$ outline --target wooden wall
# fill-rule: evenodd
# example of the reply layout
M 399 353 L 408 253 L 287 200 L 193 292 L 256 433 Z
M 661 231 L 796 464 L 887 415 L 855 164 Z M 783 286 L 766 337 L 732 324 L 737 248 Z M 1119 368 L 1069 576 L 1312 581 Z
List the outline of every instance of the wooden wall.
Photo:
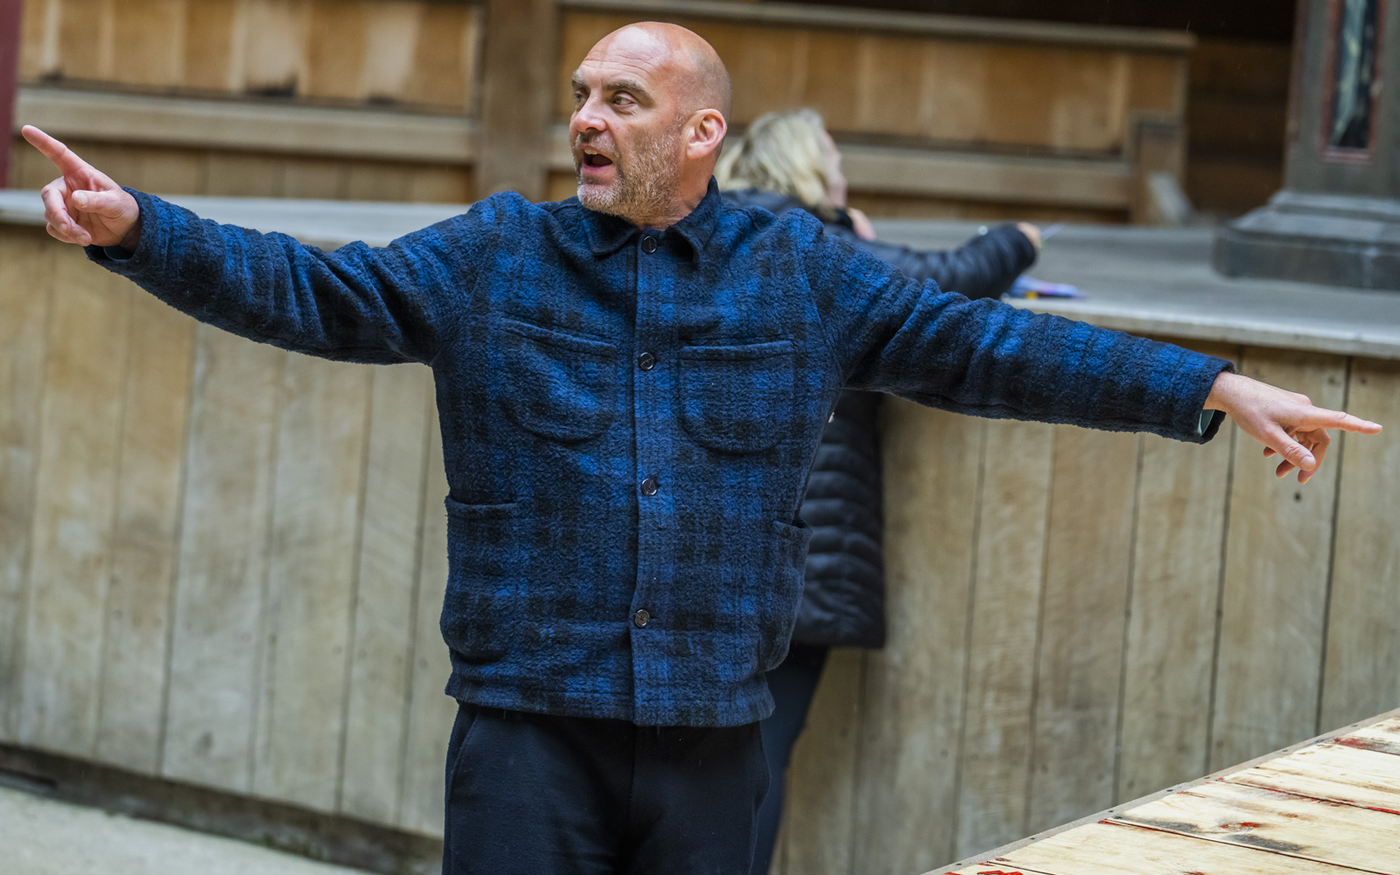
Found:
M 495 187 L 504 170 L 534 154 L 543 197 L 573 194 L 572 161 L 558 147 L 570 110 L 569 74 L 598 37 L 630 21 L 661 18 L 691 27 L 715 44 L 735 78 L 734 124 L 739 129 L 766 111 L 804 106 L 817 107 L 841 141 L 879 155 L 853 154 L 847 165 L 853 202 L 875 215 L 1013 217 L 1113 222 L 1146 217 L 1139 178 L 1154 171 L 1183 175 L 1189 36 L 1149 31 L 695 0 L 558 0 L 464 2 L 449 0 L 26 0 L 20 70 L 22 122 L 40 123 L 95 156 L 117 155 L 123 183 L 172 194 L 276 195 L 360 199 L 470 200 Z M 230 132 L 194 131 L 158 119 L 161 106 L 215 114 L 219 107 L 313 107 L 374 114 L 384 122 L 450 116 L 480 122 L 474 145 L 453 156 L 424 160 L 411 137 L 367 160 L 313 135 L 273 145 Z M 526 120 L 530 108 L 492 100 L 491 78 L 520 78 L 500 48 L 523 36 L 550 79 L 541 119 Z M 10 174 L 13 187 L 40 187 L 52 174 L 29 155 Z M 126 113 L 151 119 L 135 127 L 98 110 L 113 95 L 147 100 Z M 66 114 L 55 104 L 85 94 L 94 111 Z M 927 163 L 929 155 L 957 158 L 951 169 Z M 470 175 L 484 161 L 494 165 L 486 180 Z M 1027 172 L 1055 183 L 1024 186 Z M 530 137 L 549 141 L 534 151 L 523 147 Z
M 446 574 L 445 483 L 428 370 L 340 365 L 285 353 L 194 324 L 34 229 L 0 225 L 0 670 L 0 740 L 239 794 L 252 794 L 432 835 L 440 830 L 441 764 L 454 707 L 441 692 L 449 667 L 436 622 Z M 882 651 L 835 653 L 792 770 L 787 827 L 774 872 L 909 875 L 1400 705 L 1400 544 L 1392 528 L 1400 509 L 1400 432 L 1339 442 L 1312 484 L 1275 480 L 1256 447 L 1228 427 L 1207 447 L 1061 427 L 975 420 L 891 401 L 886 424 L 890 644 Z M 1400 419 L 1400 362 L 1223 347 L 1246 371 L 1387 424 Z

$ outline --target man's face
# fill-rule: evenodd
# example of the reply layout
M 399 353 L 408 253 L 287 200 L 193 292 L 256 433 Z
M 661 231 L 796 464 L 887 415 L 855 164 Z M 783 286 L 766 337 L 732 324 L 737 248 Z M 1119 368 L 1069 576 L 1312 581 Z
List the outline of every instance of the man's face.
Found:
M 681 115 L 671 82 L 669 54 L 661 43 L 639 32 L 625 32 L 596 46 L 580 66 L 573 79 L 575 107 L 570 126 L 571 147 L 577 175 L 579 200 L 590 209 L 619 216 L 639 225 L 666 215 L 676 198 L 683 153 L 685 118 Z

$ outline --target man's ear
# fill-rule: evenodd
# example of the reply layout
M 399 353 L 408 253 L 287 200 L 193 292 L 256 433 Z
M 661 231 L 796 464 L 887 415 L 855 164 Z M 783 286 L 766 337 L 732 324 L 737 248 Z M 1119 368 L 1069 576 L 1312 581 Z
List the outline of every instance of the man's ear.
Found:
M 686 158 L 693 160 L 700 160 L 716 154 L 726 134 L 727 124 L 722 114 L 713 108 L 696 111 L 687 125 Z

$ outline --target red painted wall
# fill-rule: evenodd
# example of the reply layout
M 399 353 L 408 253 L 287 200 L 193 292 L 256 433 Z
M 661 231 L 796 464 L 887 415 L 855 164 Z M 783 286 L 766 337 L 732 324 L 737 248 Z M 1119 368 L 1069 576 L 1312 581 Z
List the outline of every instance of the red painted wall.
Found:
M 7 187 L 10 149 L 11 145 L 20 39 L 20 27 L 22 0 L 0 0 L 0 188 Z

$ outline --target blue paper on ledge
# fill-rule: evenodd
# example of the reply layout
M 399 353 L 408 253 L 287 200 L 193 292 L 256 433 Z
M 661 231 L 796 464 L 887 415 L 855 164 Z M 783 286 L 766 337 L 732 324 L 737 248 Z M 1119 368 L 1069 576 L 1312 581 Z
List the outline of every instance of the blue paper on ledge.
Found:
M 1041 298 L 1064 298 L 1081 299 L 1086 297 L 1085 292 L 1077 287 L 1068 284 L 1050 283 L 1034 279 L 1023 274 L 1015 282 L 1012 287 L 1005 295 L 1009 298 L 1036 299 Z

